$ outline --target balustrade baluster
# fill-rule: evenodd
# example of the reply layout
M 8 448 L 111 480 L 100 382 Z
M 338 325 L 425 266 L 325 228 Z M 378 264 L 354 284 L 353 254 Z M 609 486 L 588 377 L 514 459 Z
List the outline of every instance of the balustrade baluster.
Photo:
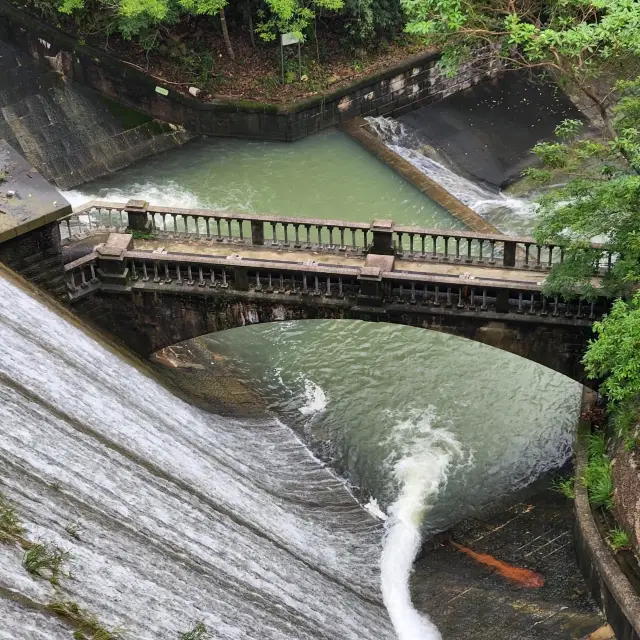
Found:
M 303 294 L 307 294 L 308 293 L 307 276 L 306 274 L 303 274 L 302 278 L 303 280 L 303 288 L 302 292 Z
M 532 315 L 536 314 L 535 313 L 535 307 L 534 309 L 535 301 L 535 296 L 534 292 L 531 293 L 530 302 L 530 306 L 529 313 Z
M 425 247 L 426 239 L 426 234 L 420 234 L 421 240 L 421 256 L 424 257 L 426 252 L 426 245 Z
M 459 287 L 458 288 L 458 297 L 457 308 L 464 308 L 463 299 L 463 287 L 461 286 Z
M 411 233 L 409 235 L 409 245 L 410 254 L 413 255 L 414 253 L 414 235 L 415 234 Z
M 482 239 L 478 239 L 479 245 L 479 256 L 477 262 L 480 263 L 484 263 L 483 252 L 484 240 Z
M 211 237 L 210 226 L 210 220 L 207 216 L 205 219 L 206 233 L 208 239 L 212 238 Z
M 434 261 L 438 259 L 437 254 L 437 235 L 433 235 L 431 236 L 432 240 L 432 253 L 431 257 Z
M 199 279 L 198 286 L 203 287 L 204 287 L 206 283 L 205 283 L 203 271 L 203 267 L 201 266 L 199 266 Z
M 356 231 L 355 229 L 351 229 L 352 241 L 352 246 L 354 250 L 357 250 L 356 237 Z
M 548 264 L 548 268 L 551 268 L 552 266 L 552 256 L 554 248 L 554 246 L 553 245 L 549 245 Z
M 184 234 L 185 236 L 190 234 L 188 226 L 189 219 L 191 216 L 183 214 L 182 219 L 183 217 L 184 230 Z
M 449 308 L 453 307 L 452 306 L 452 294 L 451 287 L 447 287 L 446 296 L 446 301 L 445 306 Z
M 271 272 L 269 272 L 268 275 L 268 283 L 267 292 L 269 293 L 273 293 L 272 276 Z
M 331 281 L 330 276 L 327 276 L 326 289 L 325 297 L 331 297 Z
M 295 240 L 294 246 L 295 248 L 299 248 L 302 246 L 301 245 L 299 237 L 299 224 L 294 224 Z
M 493 265 L 496 261 L 495 260 L 495 240 L 490 240 L 490 245 L 491 249 L 490 254 L 489 264 Z
M 166 225 L 166 214 L 162 213 L 164 214 L 159 214 L 161 215 L 162 223 L 162 229 L 163 233 L 166 233 L 167 230 Z
M 536 245 L 537 249 L 536 263 L 535 268 L 539 269 L 541 266 L 541 258 L 542 246 L 540 245 Z
M 416 298 L 415 287 L 415 283 L 413 282 L 411 282 L 411 294 L 410 303 L 412 304 L 416 304 Z
M 338 297 L 342 298 L 344 297 L 343 290 L 343 282 L 341 277 L 339 277 L 338 280 Z
M 182 280 L 180 266 L 180 262 L 176 263 L 176 267 L 177 277 L 176 284 L 181 285 L 183 281 Z
M 345 228 L 343 227 L 339 227 L 340 235 L 340 246 L 339 250 L 342 251 L 346 251 L 345 238 Z
M 311 225 L 307 224 L 305 224 L 306 234 L 306 247 L 307 249 L 311 248 L 311 228 L 310 230 Z
M 590 310 L 589 319 L 591 320 L 595 319 L 594 308 L 595 303 L 596 302 L 592 301 L 590 303 Z
M 166 262 L 164 263 L 165 273 L 165 284 L 167 284 L 171 283 L 171 280 L 169 270 L 168 262 Z
M 138 280 L 138 276 L 137 275 L 135 262 L 136 261 L 132 260 L 130 262 L 131 265 L 132 277 L 133 280 Z
M 439 287 L 437 286 L 435 286 L 434 295 L 434 306 L 438 307 L 440 306 L 439 293 Z
M 231 226 L 232 220 L 228 218 L 227 220 L 226 218 L 227 226 L 227 231 L 228 239 L 230 242 L 233 238 L 232 233 L 232 228 Z
M 228 288 L 227 275 L 226 270 L 223 266 L 222 271 L 222 280 L 221 287 L 224 288 Z
M 527 267 L 529 266 L 529 256 L 531 243 L 524 243 L 525 245 L 525 253 L 524 266 Z
M 368 241 L 368 230 L 364 229 L 366 230 L 363 230 L 364 240 L 364 249 L 367 250 L 368 250 L 369 246 Z
M 239 237 L 240 241 L 244 243 L 244 237 L 243 226 L 244 222 L 242 219 L 238 219 Z
M 200 220 L 200 216 L 194 216 L 195 228 L 195 232 L 196 238 L 200 239 L 199 238 L 200 234 L 199 225 Z
M 317 246 L 320 247 L 323 245 L 322 237 L 322 233 L 323 225 L 315 225 L 316 230 L 317 234 Z
M 554 316 L 558 316 L 559 314 L 558 308 L 559 300 L 558 296 L 555 296 L 554 301 L 554 309 L 552 315 Z
M 422 291 L 422 305 L 428 305 L 428 285 L 424 283 Z
M 483 287 L 482 298 L 482 303 L 481 307 L 480 307 L 482 311 L 486 311 L 488 309 L 487 302 L 487 289 Z
M 522 314 L 523 312 L 523 293 L 519 291 L 518 296 L 518 304 L 517 313 Z
M 314 290 L 313 294 L 317 296 L 318 295 L 320 294 L 319 283 L 318 276 L 316 275 L 314 275 Z
M 262 288 L 259 271 L 256 271 L 256 280 L 255 291 L 260 291 L 263 289 Z
M 282 225 L 284 233 L 284 244 L 283 246 L 287 247 L 289 246 L 288 235 L 288 223 L 284 222 L 283 221 Z
M 279 293 L 283 293 L 285 292 L 284 281 L 284 276 L 281 272 L 279 278 L 280 287 L 279 289 Z
M 158 265 L 156 261 L 155 260 L 153 264 L 154 270 L 154 282 L 159 284 L 160 280 L 158 268 Z
M 576 318 L 581 318 L 583 317 L 582 308 L 582 298 L 579 298 L 578 300 L 578 304 L 577 309 Z
M 547 297 L 543 293 L 542 298 L 542 302 L 540 314 L 542 316 L 546 316 L 548 315 L 547 304 L 548 300 Z
M 187 284 L 191 286 L 195 283 L 194 282 L 192 275 L 192 268 L 190 263 L 187 268 L 188 272 L 188 275 Z
M 461 260 L 460 249 L 460 238 L 455 238 L 456 252 L 454 260 L 458 262 Z
M 607 252 L 607 270 L 606 268 L 607 273 L 611 271 L 612 265 L 612 252 L 608 251 L 610 252 Z
M 223 240 L 220 223 L 222 222 L 219 218 L 215 218 L 216 226 L 216 241 L 218 242 L 222 242 Z
M 334 248 L 333 235 L 333 227 L 331 226 L 327 226 L 328 231 L 329 235 L 329 246 L 332 250 Z
M 142 263 L 143 273 L 143 281 L 146 282 L 149 280 L 147 269 L 147 265 L 146 262 L 144 262 Z
M 401 282 L 400 281 L 398 288 L 398 302 L 402 302 L 404 293 L 403 283 Z
M 443 260 L 448 262 L 449 258 L 449 254 L 448 250 L 449 238 L 448 236 L 443 236 L 444 242 L 444 255 Z
M 73 271 L 68 272 L 67 281 L 68 286 L 71 292 L 73 292 L 77 291 L 77 286 L 75 282 L 75 276 L 76 270 L 71 270 Z
M 216 286 L 216 282 L 215 277 L 214 267 L 212 265 L 210 272 L 210 280 L 209 287 L 212 288 Z
M 396 252 L 396 255 L 401 256 L 403 256 L 403 233 L 399 232 L 397 232 L 398 240 L 398 244 Z
M 473 261 L 472 256 L 472 239 L 470 238 L 466 238 L 467 248 L 467 258 L 466 256 L 465 261 L 466 263 L 470 263 Z
M 108 211 L 108 228 L 112 228 L 112 211 L 110 208 Z
M 66 221 L 68 233 L 68 238 L 70 239 L 72 236 L 70 220 L 71 219 L 67 218 Z

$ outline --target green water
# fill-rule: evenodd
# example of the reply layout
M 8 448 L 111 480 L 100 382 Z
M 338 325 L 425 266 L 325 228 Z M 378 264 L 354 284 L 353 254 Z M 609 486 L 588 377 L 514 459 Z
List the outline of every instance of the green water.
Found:
M 135 165 L 121 172 L 65 194 L 74 205 L 93 197 L 121 201 L 131 197 L 141 197 L 152 203 L 170 206 L 210 208 L 306 217 L 320 217 L 353 221 L 369 221 L 376 218 L 390 218 L 399 223 L 440 228 L 463 228 L 460 222 L 371 155 L 345 134 L 336 130 L 330 130 L 293 144 L 225 139 L 201 139 L 181 148 Z
M 324 321 L 291 323 L 249 327 L 213 335 L 207 342 L 211 350 L 226 357 L 229 367 L 265 396 L 276 413 L 299 431 L 320 455 L 348 478 L 365 500 L 371 496 L 387 507 L 394 499 L 399 485 L 396 464 L 405 458 L 420 461 L 431 445 L 432 430 L 445 429 L 454 435 L 464 452 L 450 473 L 449 481 L 426 525 L 435 528 L 445 526 L 493 497 L 531 481 L 536 475 L 563 462 L 568 455 L 580 396 L 580 386 L 536 364 L 480 344 L 424 330 L 353 322 Z M 76 204 L 92 197 L 122 201 L 142 197 L 155 204 L 213 208 L 363 221 L 384 217 L 404 224 L 460 228 L 460 223 L 339 131 L 328 131 L 294 144 L 205 138 L 67 194 Z

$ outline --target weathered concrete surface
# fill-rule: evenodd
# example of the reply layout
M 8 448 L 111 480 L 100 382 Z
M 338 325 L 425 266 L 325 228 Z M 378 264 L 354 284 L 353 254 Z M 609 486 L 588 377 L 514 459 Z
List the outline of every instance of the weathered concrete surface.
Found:
M 47 67 L 40 68 L 27 52 L 20 51 L 7 42 L 13 34 L 3 30 L 3 24 L 0 18 L 0 138 L 5 138 L 29 160 L 47 179 L 66 189 L 122 168 L 140 159 L 175 147 L 191 138 L 191 134 L 124 109 L 118 106 L 117 110 L 87 89 L 74 82 L 66 81 L 54 57 L 43 59 Z
M 498 79 L 487 81 L 401 117 L 400 121 L 419 134 L 420 139 L 447 158 L 454 167 L 475 179 L 497 186 L 502 186 L 519 176 L 521 171 L 533 160 L 531 149 L 538 141 L 552 137 L 555 127 L 566 118 L 583 119 L 580 113 L 558 87 L 541 77 L 530 83 L 524 73 L 508 72 Z
M 575 512 L 576 516 L 575 539 L 579 565 L 585 580 L 594 598 L 603 609 L 610 624 L 619 640 L 640 640 L 640 598 L 614 558 L 612 553 L 605 543 L 597 526 L 589 504 L 587 490 L 582 483 L 576 482 L 575 495 Z M 576 447 L 576 477 L 582 477 L 588 459 L 587 437 L 591 430 L 590 423 L 581 422 Z
M 512 496 L 506 501 L 489 507 L 476 517 L 461 522 L 450 532 L 455 541 L 480 553 L 488 553 L 501 560 L 538 571 L 545 579 L 545 586 L 536 589 L 518 588 L 447 544 L 442 544 L 444 536 L 438 536 L 425 546 L 412 578 L 412 593 L 415 606 L 432 617 L 447 640 L 571 640 L 586 638 L 605 623 L 591 600 L 576 563 L 572 537 L 574 519 L 570 502 L 549 488 L 543 482 Z
M 631 534 L 637 549 L 640 541 L 640 463 L 637 450 L 627 451 L 623 442 L 618 442 L 614 451 L 613 464 L 614 496 L 615 496 L 616 517 L 626 531 Z
M 0 243 L 26 233 L 60 218 L 72 211 L 71 205 L 12 147 L 4 140 L 0 140 Z

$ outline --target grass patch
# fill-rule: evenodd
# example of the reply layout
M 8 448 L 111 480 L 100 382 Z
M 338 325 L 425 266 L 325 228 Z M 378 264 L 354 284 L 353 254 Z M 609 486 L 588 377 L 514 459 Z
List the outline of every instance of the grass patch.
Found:
M 568 499 L 573 500 L 575 497 L 574 482 L 575 482 L 573 477 L 569 477 L 571 478 L 559 479 L 554 480 L 551 486 L 553 490 L 563 495 Z
M 627 451 L 632 452 L 637 447 L 636 427 L 640 413 L 638 403 L 634 400 L 626 400 L 616 405 L 611 415 L 612 424 L 617 437 L 622 440 Z
M 206 627 L 202 621 L 198 621 L 191 630 L 181 633 L 178 640 L 208 640 L 210 637 Z
M 612 549 L 615 551 L 631 548 L 632 544 L 631 538 L 627 532 L 620 528 L 616 527 L 608 532 L 607 536 L 607 540 Z
M 595 508 L 601 507 L 610 510 L 613 506 L 613 492 L 612 465 L 610 460 L 606 453 L 606 442 L 603 434 L 598 433 L 590 435 L 588 444 L 589 460 L 581 480 L 587 490 L 590 504 Z
M 72 634 L 75 640 L 124 640 L 124 629 L 118 628 L 110 630 L 100 623 L 96 617 L 81 607 L 75 602 L 70 600 L 58 600 L 50 602 L 46 605 L 46 609 L 54 613 L 65 620 L 74 623 L 77 627 L 76 631 Z
M 154 235 L 148 232 L 134 229 L 130 231 L 134 239 L 154 239 Z
M 63 571 L 63 565 L 69 560 L 69 553 L 52 544 L 40 542 L 39 543 L 31 544 L 24 554 L 22 563 L 24 568 L 34 577 L 46 580 L 57 586 L 61 577 L 69 577 Z
M 4 495 L 0 493 L 0 542 L 9 543 L 21 540 L 26 531 L 14 509 L 7 501 Z

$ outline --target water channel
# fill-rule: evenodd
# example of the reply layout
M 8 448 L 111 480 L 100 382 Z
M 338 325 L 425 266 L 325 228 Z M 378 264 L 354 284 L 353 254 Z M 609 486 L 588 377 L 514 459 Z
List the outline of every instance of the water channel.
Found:
M 244 328 L 209 336 L 202 342 L 211 352 L 212 367 L 221 361 L 267 399 L 275 415 L 299 434 L 311 449 L 349 482 L 355 494 L 378 519 L 387 519 L 387 532 L 381 563 L 383 596 L 401 640 L 438 639 L 438 633 L 410 607 L 408 578 L 421 533 L 438 531 L 473 513 L 489 500 L 532 481 L 538 474 L 562 464 L 569 454 L 580 394 L 580 386 L 541 366 L 473 342 L 419 329 L 345 321 L 306 321 Z M 121 201 L 138 196 L 156 204 L 214 208 L 366 221 L 376 218 L 390 218 L 399 223 L 433 227 L 461 227 L 457 221 L 338 131 L 329 131 L 292 145 L 231 140 L 201 140 L 65 195 L 76 205 L 91 198 Z M 518 211 L 510 211 L 510 225 L 522 230 L 532 224 L 529 216 L 513 223 Z

